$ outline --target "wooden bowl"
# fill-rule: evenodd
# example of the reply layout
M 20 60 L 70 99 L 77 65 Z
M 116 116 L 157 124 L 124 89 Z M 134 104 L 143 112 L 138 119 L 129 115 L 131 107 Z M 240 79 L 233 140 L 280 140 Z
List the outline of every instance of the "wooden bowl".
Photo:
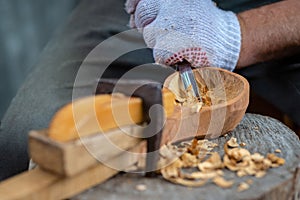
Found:
M 211 138 L 215 138 L 225 134 L 234 129 L 242 119 L 244 115 L 249 102 L 249 84 L 245 78 L 235 73 L 218 68 L 207 67 L 193 70 L 196 79 L 199 86 L 207 88 L 209 92 L 207 92 L 205 98 L 211 98 L 211 105 L 203 105 L 200 111 L 196 112 L 190 107 L 179 104 L 175 106 L 175 110 L 171 117 L 168 117 L 165 124 L 163 135 L 163 141 L 170 142 L 174 142 L 193 137 Z M 174 91 L 173 87 L 175 78 L 177 80 L 179 76 L 178 72 L 168 76 L 163 86 Z M 178 87 L 182 87 L 179 83 Z

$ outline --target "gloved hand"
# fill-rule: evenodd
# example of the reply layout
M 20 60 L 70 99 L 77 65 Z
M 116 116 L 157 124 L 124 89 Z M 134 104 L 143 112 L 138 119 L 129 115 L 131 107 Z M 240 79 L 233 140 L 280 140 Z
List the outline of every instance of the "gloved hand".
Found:
M 235 67 L 237 63 L 239 55 L 241 43 L 241 35 L 239 22 L 236 15 L 229 11 L 224 11 L 216 7 L 214 3 L 210 0 L 127 0 L 125 5 L 127 12 L 131 14 L 131 26 L 139 28 L 143 33 L 144 39 L 148 47 L 153 48 L 153 52 L 155 61 L 161 64 L 172 65 L 181 61 L 186 60 L 194 67 L 212 66 L 223 68 L 232 71 Z

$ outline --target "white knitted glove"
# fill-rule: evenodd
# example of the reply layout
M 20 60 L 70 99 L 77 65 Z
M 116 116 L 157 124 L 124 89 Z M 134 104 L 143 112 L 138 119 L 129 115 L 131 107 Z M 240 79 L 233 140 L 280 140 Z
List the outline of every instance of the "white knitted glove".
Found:
M 161 64 L 172 65 L 181 61 L 186 60 L 194 67 L 212 66 L 223 68 L 231 71 L 235 68 L 239 56 L 241 41 L 241 35 L 239 22 L 235 14 L 229 11 L 224 11 L 216 7 L 214 3 L 210 0 L 127 0 L 126 5 L 126 11 L 132 15 L 130 26 L 134 27 L 141 28 L 146 43 L 148 47 L 153 48 L 153 52 L 155 61 Z

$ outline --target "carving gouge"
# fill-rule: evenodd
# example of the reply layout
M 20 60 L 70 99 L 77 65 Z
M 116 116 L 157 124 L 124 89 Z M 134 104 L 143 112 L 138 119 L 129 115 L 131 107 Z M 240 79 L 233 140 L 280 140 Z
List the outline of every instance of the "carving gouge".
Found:
M 202 100 L 201 95 L 200 95 L 198 87 L 190 64 L 186 61 L 185 60 L 182 62 L 177 64 L 176 67 L 180 74 L 181 79 L 184 86 L 185 90 L 189 89 L 190 85 L 191 87 L 193 96 L 197 98 L 201 103 Z

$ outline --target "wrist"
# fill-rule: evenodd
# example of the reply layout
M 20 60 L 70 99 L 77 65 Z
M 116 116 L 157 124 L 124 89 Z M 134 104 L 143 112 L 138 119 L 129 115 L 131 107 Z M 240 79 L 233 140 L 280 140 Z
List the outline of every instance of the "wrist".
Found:
M 239 22 L 240 26 L 241 38 L 241 47 L 239 56 L 236 67 L 237 69 L 242 68 L 251 64 L 252 60 L 255 60 L 255 51 L 253 45 L 254 45 L 254 41 L 250 38 L 251 34 L 248 32 L 252 30 L 247 30 L 247 26 L 245 17 L 242 13 L 237 15 L 237 18 Z
M 221 20 L 218 20 L 219 24 L 218 32 L 215 32 L 217 33 L 211 35 L 211 37 L 217 37 L 216 43 L 220 43 L 217 49 L 215 60 L 216 58 L 217 67 L 220 67 L 231 71 L 236 67 L 240 52 L 241 48 L 241 30 L 239 21 L 237 17 L 233 12 L 220 10 L 222 14 L 221 14 L 219 18 Z

